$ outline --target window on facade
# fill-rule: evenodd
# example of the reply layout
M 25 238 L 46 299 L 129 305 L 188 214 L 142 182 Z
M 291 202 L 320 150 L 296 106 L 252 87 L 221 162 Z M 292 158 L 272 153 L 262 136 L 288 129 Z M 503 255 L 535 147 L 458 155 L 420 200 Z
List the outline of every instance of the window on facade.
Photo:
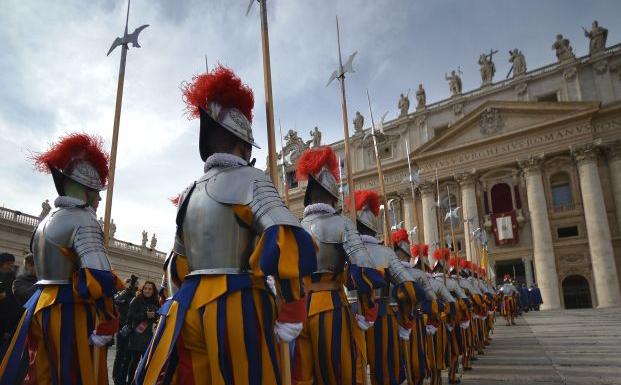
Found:
M 537 97 L 537 101 L 544 102 L 557 102 L 559 101 L 558 94 L 557 92 L 552 92 L 554 93 L 544 94 Z
M 298 186 L 298 182 L 295 173 L 295 171 L 290 171 L 286 173 L 287 179 L 287 186 L 290 188 L 297 188 Z
M 558 238 L 562 238 L 575 237 L 579 235 L 577 226 L 571 226 L 569 227 L 561 227 L 557 228 L 557 232 Z
M 512 201 L 511 188 L 508 184 L 504 183 L 498 183 L 491 188 L 492 213 L 505 213 L 513 211 L 513 205 Z
M 572 195 L 571 191 L 569 175 L 564 172 L 560 172 L 553 175 L 550 179 L 552 202 L 553 207 L 566 206 L 572 204 Z

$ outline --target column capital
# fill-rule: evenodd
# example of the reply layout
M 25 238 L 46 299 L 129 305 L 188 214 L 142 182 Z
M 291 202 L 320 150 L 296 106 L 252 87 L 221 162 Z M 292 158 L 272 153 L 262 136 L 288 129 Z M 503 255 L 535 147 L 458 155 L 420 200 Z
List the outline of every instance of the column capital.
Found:
M 459 184 L 461 187 L 465 187 L 474 186 L 477 180 L 476 177 L 476 172 L 474 171 L 472 172 L 462 172 L 455 175 L 455 179 Z
M 535 155 L 519 161 L 518 162 L 519 167 L 528 175 L 528 174 L 536 172 L 540 172 L 545 158 L 544 155 Z
M 436 184 L 432 182 L 428 181 L 424 181 L 426 182 L 422 182 L 417 186 L 420 190 L 422 195 L 432 194 L 435 193 L 436 188 Z
M 599 144 L 594 142 L 584 144 L 580 145 L 571 147 L 571 153 L 578 165 L 589 162 L 593 162 L 596 161 L 601 152 L 601 148 Z
M 611 160 L 620 160 L 621 158 L 621 140 L 615 140 L 605 144 L 607 157 Z

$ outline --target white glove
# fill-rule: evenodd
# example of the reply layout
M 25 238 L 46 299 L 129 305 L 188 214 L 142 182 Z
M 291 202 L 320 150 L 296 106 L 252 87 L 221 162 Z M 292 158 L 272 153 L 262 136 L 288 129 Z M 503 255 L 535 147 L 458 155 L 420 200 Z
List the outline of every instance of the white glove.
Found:
M 103 347 L 105 346 L 112 341 L 113 337 L 114 336 L 98 335 L 94 333 L 96 332 L 93 332 L 90 337 L 89 339 L 92 345 L 99 347 Z
M 282 323 L 276 320 L 274 330 L 276 336 L 279 342 L 284 342 L 288 343 L 298 337 L 303 328 L 303 323 Z
M 370 322 L 366 320 L 366 319 L 363 315 L 357 314 L 356 313 L 355 317 L 358 325 L 361 330 L 366 331 L 374 325 L 374 322 Z
M 470 323 L 469 319 L 468 321 L 461 322 L 461 328 L 463 329 L 467 329 L 469 327 Z
M 488 315 L 494 315 L 494 311 L 493 310 L 489 310 L 491 311 L 488 311 Z
M 454 329 L 454 327 L 449 325 L 447 325 L 447 328 L 449 332 L 452 332 Z
M 411 332 L 411 329 L 408 329 L 404 328 L 400 325 L 398 325 L 398 331 L 400 339 L 405 341 L 409 341 Z
M 427 333 L 432 334 L 430 335 L 435 335 L 437 331 L 437 328 L 432 325 L 426 325 L 426 329 Z
M 276 287 L 275 284 L 275 280 L 273 276 L 267 276 L 266 281 L 267 284 L 272 294 L 277 295 Z

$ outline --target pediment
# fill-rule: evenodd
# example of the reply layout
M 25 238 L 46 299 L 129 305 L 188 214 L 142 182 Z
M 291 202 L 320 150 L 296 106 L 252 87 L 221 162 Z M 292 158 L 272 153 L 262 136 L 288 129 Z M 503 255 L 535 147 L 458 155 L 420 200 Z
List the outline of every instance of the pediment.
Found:
M 430 156 L 434 154 L 464 148 L 533 130 L 542 129 L 548 126 L 555 126 L 568 121 L 593 114 L 599 107 L 599 103 L 587 102 L 526 102 L 488 101 L 469 113 L 418 148 L 412 154 L 414 158 Z

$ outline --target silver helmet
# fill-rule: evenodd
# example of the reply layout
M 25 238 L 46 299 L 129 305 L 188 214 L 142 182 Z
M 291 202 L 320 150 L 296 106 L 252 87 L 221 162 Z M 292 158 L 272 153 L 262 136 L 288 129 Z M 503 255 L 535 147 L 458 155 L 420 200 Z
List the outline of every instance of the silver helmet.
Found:
M 205 116 L 208 119 L 207 124 L 212 123 L 218 124 L 243 141 L 257 148 L 260 148 L 254 140 L 251 124 L 244 114 L 238 108 L 223 108 L 218 102 L 212 101 L 206 101 L 206 104 L 204 108 Z
M 372 231 L 376 233 L 378 232 L 379 197 L 376 191 L 369 190 L 359 190 L 355 192 L 355 198 L 357 214 L 357 221 Z

